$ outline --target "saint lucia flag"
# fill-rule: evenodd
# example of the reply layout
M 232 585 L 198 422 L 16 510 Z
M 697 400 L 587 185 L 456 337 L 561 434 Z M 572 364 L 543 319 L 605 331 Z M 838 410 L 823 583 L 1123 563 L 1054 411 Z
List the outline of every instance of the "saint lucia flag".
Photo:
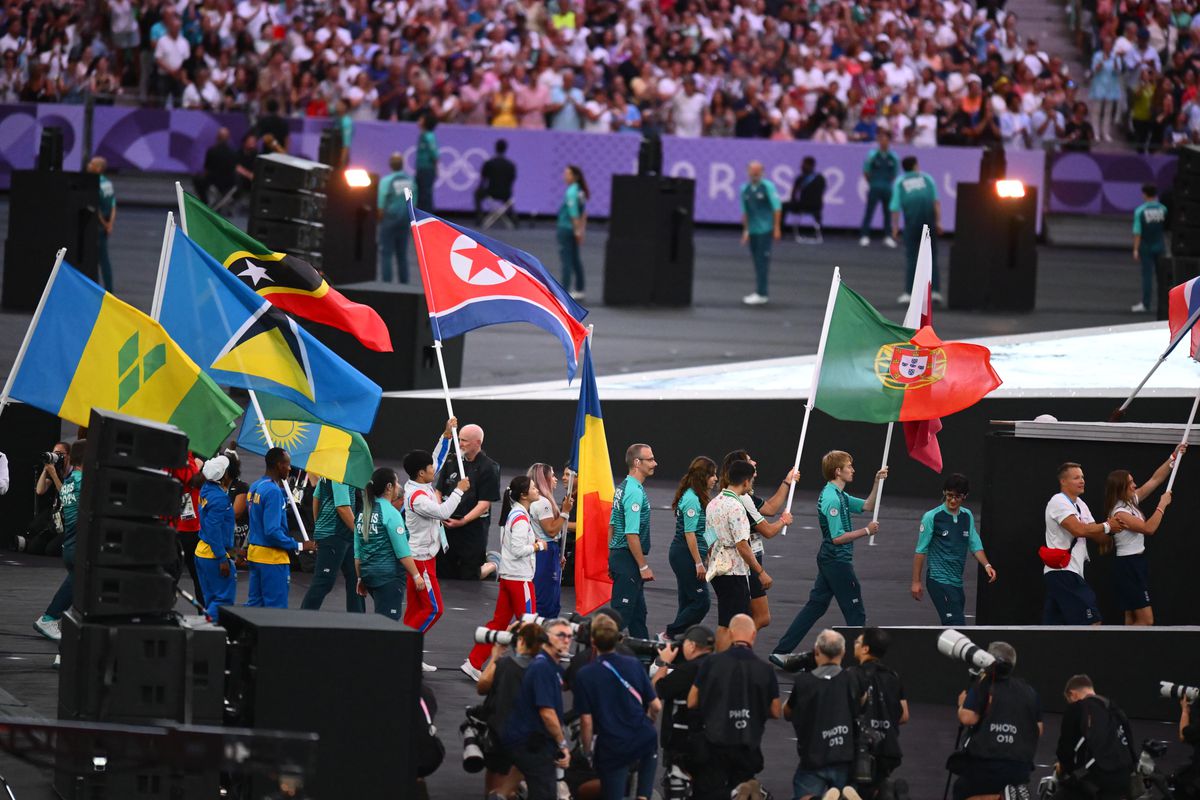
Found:
M 352 431 L 369 432 L 381 399 L 381 388 L 341 359 L 211 257 L 181 231 L 175 231 L 162 292 L 160 320 L 169 333 L 217 383 L 279 396 L 292 402 L 323 422 Z
M 266 435 L 252 407 L 247 410 L 237 444 L 246 450 L 263 455 L 272 447 L 281 447 L 289 453 L 293 465 L 325 478 L 362 489 L 366 487 L 374 469 L 372 457 L 366 442 L 360 434 L 327 425 L 291 402 L 270 395 L 260 394 L 259 400 L 267 428 Z
M 576 612 L 587 615 L 611 599 L 612 581 L 608 572 L 608 530 L 614 495 L 614 485 L 605 432 L 588 340 L 584 338 L 582 350 L 583 371 L 574 437 L 574 448 L 568 465 L 576 474 L 577 498 L 575 562 Z

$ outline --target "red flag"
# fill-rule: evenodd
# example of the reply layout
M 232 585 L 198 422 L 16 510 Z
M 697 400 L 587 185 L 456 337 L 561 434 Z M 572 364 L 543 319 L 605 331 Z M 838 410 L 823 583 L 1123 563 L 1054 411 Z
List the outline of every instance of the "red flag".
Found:
M 909 308 L 904 321 L 905 327 L 920 328 L 932 325 L 932 242 L 927 225 L 923 231 L 913 283 Z M 903 423 L 906 444 L 910 457 L 941 474 L 943 467 L 940 446 L 936 437 L 942 426 L 939 419 Z

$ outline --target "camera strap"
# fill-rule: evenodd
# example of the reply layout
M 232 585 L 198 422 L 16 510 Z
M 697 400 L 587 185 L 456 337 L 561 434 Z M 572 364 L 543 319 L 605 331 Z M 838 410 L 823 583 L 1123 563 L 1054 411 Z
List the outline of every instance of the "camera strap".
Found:
M 644 702 L 641 694 L 615 669 L 609 661 L 601 661 L 602 665 L 608 669 L 634 698 L 637 702 L 639 706 L 644 706 Z

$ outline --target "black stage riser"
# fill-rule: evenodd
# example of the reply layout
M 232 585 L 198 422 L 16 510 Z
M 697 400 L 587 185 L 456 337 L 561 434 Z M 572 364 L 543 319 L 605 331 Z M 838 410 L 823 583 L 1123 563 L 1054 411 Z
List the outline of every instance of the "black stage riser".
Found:
M 981 648 L 996 640 L 1009 642 L 1017 651 L 1016 674 L 1036 688 L 1043 712 L 1060 713 L 1066 708 L 1063 689 L 1069 677 L 1082 672 L 1090 676 L 1098 693 L 1111 698 L 1133 719 L 1178 722 L 1180 710 L 1178 701 L 1159 697 L 1159 680 L 1195 685 L 1198 678 L 1195 655 L 1200 645 L 1200 627 L 1155 628 L 1066 628 L 962 627 L 962 632 Z M 958 693 L 967 687 L 970 678 L 965 664 L 939 654 L 936 641 L 945 628 L 916 626 L 887 628 L 893 639 L 885 662 L 901 676 L 908 702 L 945 705 L 947 721 L 953 721 Z M 1137 740 L 1161 734 L 1133 725 Z M 838 627 L 849 642 L 853 642 L 860 629 Z

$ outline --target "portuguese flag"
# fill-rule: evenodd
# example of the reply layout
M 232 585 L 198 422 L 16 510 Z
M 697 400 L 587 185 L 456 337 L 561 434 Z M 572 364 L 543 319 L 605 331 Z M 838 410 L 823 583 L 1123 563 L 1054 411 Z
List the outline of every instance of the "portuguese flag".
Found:
M 205 251 L 273 305 L 292 315 L 340 329 L 352 335 L 368 348 L 376 351 L 389 352 L 393 349 L 387 327 L 374 309 L 351 301 L 327 283 L 321 274 L 308 262 L 294 256 L 273 251 L 210 209 L 200 199 L 181 191 L 180 212 L 185 233 Z
M 973 405 L 1001 384 L 1001 380 L 990 364 L 990 350 L 980 345 L 941 341 L 929 325 L 916 330 L 899 326 L 882 317 L 869 303 L 838 280 L 831 310 L 827 309 L 828 327 L 820 362 L 815 407 L 841 420 L 880 423 L 941 418 Z

